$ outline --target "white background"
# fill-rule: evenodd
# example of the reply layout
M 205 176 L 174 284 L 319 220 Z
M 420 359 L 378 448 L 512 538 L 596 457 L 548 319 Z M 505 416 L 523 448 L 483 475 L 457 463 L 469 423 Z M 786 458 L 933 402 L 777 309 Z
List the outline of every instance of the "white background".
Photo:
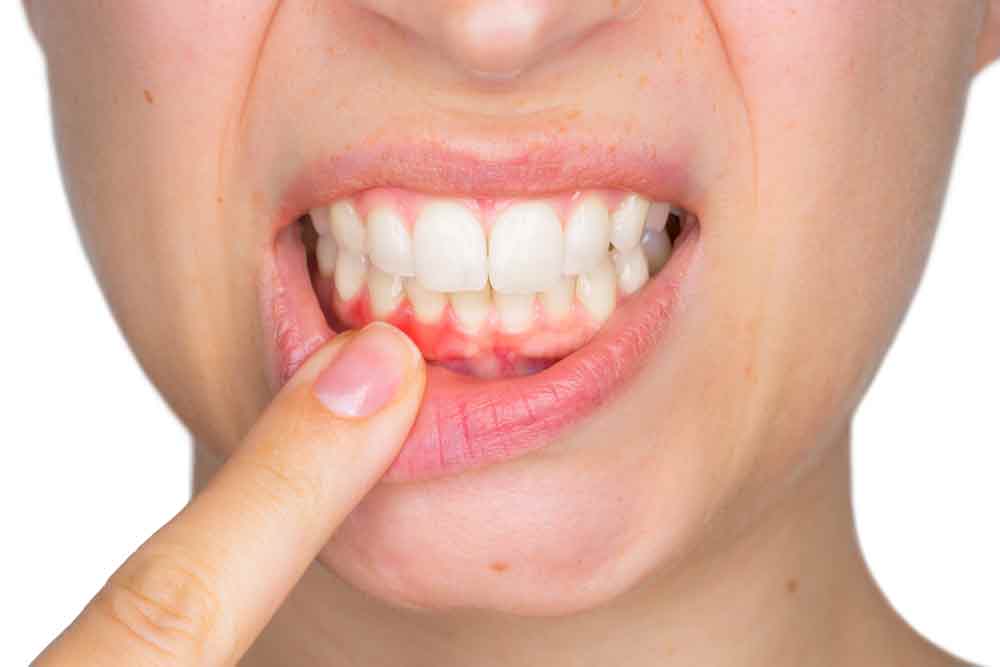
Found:
M 63 196 L 51 139 L 42 61 L 21 20 L 19 2 L 0 2 L 0 55 L 6 99 L 0 110 L 0 179 L 4 211 L 0 289 L 2 376 L 0 383 L 0 505 L 3 546 L 0 550 L 0 665 L 25 664 L 72 619 L 113 570 L 139 544 L 186 502 L 191 457 L 187 437 L 138 369 L 111 318 L 81 252 Z M 863 546 L 878 581 L 902 614 L 929 638 L 970 661 L 1000 666 L 1000 386 L 1000 66 L 976 83 L 951 191 L 930 269 L 908 320 L 858 418 L 855 449 L 857 506 Z

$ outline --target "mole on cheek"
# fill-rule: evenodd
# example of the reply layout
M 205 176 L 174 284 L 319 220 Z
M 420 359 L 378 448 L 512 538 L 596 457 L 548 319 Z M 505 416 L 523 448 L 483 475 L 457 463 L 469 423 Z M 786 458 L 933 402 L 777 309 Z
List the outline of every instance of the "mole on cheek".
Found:
M 502 573 L 508 570 L 510 566 L 509 563 L 498 561 L 490 564 L 490 569 L 498 573 Z

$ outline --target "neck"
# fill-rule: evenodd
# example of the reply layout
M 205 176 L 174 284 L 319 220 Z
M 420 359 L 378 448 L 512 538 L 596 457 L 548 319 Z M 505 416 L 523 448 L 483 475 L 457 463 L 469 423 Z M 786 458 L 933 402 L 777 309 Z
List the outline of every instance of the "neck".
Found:
M 609 664 L 691 666 L 718 665 L 755 666 L 886 665 L 938 665 L 955 664 L 918 638 L 890 609 L 869 576 L 856 537 L 850 498 L 849 449 L 846 442 L 834 449 L 756 522 L 720 545 L 706 546 L 702 555 L 687 558 L 687 565 L 654 575 L 634 590 L 605 607 L 563 618 L 522 618 L 481 611 L 423 612 L 390 608 L 354 590 L 315 562 L 243 662 L 244 667 L 368 665 L 547 665 Z M 198 461 L 196 482 L 207 472 L 205 461 Z

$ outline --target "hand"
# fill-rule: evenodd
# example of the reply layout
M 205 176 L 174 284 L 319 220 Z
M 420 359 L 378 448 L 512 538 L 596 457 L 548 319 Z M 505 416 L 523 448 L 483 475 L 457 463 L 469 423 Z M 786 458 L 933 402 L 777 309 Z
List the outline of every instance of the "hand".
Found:
M 230 665 L 238 662 L 341 522 L 385 472 L 412 426 L 423 394 L 426 369 L 418 351 L 403 334 L 387 325 L 373 325 L 359 332 L 340 335 L 311 357 L 274 400 L 238 449 L 190 504 L 139 548 L 112 577 L 69 628 L 53 642 L 35 662 L 35 667 L 146 665 Z

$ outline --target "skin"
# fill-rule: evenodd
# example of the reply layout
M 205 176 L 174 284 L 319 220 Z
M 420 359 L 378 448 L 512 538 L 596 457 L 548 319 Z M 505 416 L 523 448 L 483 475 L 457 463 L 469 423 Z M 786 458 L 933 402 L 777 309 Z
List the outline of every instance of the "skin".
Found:
M 417 484 L 375 486 L 331 540 L 247 655 L 248 664 L 416 664 L 566 664 L 901 665 L 956 664 L 914 634 L 889 608 L 868 576 L 855 539 L 850 506 L 848 456 L 851 418 L 906 310 L 930 249 L 970 80 L 1000 52 L 1000 2 L 916 0 L 814 2 L 725 0 L 632 3 L 542 1 L 531 33 L 491 33 L 509 14 L 472 15 L 495 3 L 385 0 L 103 3 L 33 0 L 26 7 L 49 64 L 56 132 L 69 196 L 93 268 L 142 365 L 198 441 L 200 487 L 222 460 L 253 442 L 253 425 L 272 401 L 256 287 L 279 201 L 304 165 L 376 140 L 437 136 L 473 142 L 483 154 L 558 133 L 615 144 L 637 137 L 665 152 L 690 134 L 691 203 L 702 222 L 700 258 L 674 335 L 614 401 L 538 453 L 478 471 Z M 364 485 L 348 470 L 335 483 Z M 218 612 L 237 625 L 240 609 Z

